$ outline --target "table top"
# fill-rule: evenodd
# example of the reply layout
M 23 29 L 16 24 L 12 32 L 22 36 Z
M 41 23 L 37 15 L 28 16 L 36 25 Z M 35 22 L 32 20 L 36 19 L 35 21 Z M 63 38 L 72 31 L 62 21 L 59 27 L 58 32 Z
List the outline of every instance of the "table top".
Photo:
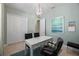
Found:
M 49 39 L 52 39 L 52 37 L 48 36 L 39 36 L 41 37 L 37 37 L 25 40 L 25 43 L 31 45 L 33 45 L 41 42 Z

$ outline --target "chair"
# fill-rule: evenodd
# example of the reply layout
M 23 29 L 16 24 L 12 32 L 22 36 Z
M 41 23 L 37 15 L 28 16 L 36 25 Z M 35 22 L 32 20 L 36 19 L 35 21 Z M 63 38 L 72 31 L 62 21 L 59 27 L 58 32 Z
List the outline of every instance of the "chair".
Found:
M 54 47 L 53 47 L 46 45 L 41 49 L 41 54 L 45 56 L 57 56 L 61 48 L 63 43 L 63 39 L 59 37 L 57 40 L 57 41 L 54 45 Z
M 39 33 L 34 33 L 34 37 L 39 37 L 40 36 Z
M 25 34 L 25 40 L 28 39 L 33 38 L 32 33 L 29 33 Z M 26 43 L 25 46 L 26 44 L 25 49 L 27 45 L 28 49 L 29 47 Z
M 67 45 L 68 46 L 78 49 L 79 49 L 79 44 L 77 43 L 69 42 L 68 40 Z

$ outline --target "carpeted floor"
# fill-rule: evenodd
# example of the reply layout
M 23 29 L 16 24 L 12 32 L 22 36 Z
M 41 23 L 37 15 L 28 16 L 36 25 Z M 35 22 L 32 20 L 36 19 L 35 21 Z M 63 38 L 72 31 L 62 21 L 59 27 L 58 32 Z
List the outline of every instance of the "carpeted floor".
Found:
M 6 56 L 29 56 L 30 54 L 29 48 L 27 51 L 27 54 L 25 55 L 25 50 L 24 52 L 25 46 L 24 42 L 18 42 L 20 43 L 16 43 L 11 45 L 6 46 L 4 50 L 4 55 Z M 67 47 L 66 45 L 63 45 L 61 49 L 61 51 L 59 55 L 60 56 L 79 56 L 79 50 L 71 47 Z M 33 52 L 35 53 L 32 55 L 37 56 L 41 56 L 39 48 L 37 50 L 36 48 Z
M 24 50 L 11 55 L 11 56 L 30 56 L 30 49 L 28 49 L 26 55 L 25 55 L 25 51 Z M 40 48 L 36 48 L 33 52 L 33 56 L 42 56 L 40 53 Z

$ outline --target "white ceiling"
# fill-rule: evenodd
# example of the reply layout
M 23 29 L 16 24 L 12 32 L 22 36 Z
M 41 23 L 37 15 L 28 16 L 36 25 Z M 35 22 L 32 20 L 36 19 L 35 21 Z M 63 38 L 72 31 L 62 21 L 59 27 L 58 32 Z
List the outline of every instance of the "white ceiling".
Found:
M 29 11 L 32 12 L 35 11 L 37 6 L 39 5 L 35 3 L 8 3 L 8 4 L 6 4 L 7 5 L 7 7 L 10 7 L 10 8 L 15 8 L 15 9 L 18 9 L 18 10 L 25 11 L 25 12 L 29 12 Z M 42 9 L 43 9 L 43 11 L 47 10 L 49 8 L 53 6 L 52 4 L 40 4 Z M 30 10 L 31 10 L 31 11 Z
M 37 5 L 38 7 L 38 3 L 6 3 L 6 6 L 10 8 L 14 8 L 25 12 L 34 13 L 36 10 Z M 40 3 L 41 9 L 42 7 L 43 12 L 47 12 L 49 10 L 54 8 L 58 6 L 65 5 L 69 4 L 67 3 Z

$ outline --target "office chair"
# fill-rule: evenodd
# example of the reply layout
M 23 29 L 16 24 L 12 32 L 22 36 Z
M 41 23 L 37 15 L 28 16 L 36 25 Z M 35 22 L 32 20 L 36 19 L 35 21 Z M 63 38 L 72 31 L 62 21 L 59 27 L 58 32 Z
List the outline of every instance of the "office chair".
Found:
M 54 45 L 53 47 L 48 45 L 45 45 L 43 48 L 42 46 L 41 53 L 42 55 L 47 56 L 57 56 L 61 48 L 63 43 L 63 39 L 59 37 L 57 40 L 57 41 Z

